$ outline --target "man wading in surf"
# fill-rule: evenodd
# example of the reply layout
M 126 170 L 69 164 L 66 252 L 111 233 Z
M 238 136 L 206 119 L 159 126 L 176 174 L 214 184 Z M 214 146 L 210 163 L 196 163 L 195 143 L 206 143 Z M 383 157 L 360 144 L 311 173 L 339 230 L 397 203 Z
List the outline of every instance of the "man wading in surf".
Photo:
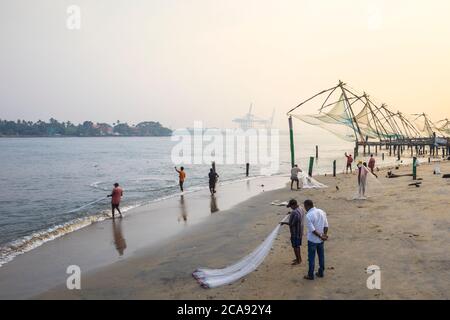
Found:
M 181 192 L 184 192 L 184 188 L 183 187 L 186 176 L 186 174 L 184 170 L 184 167 L 180 167 L 180 170 L 179 170 L 175 167 L 176 172 L 178 172 L 179 176 L 179 184 Z
M 123 192 L 122 188 L 120 188 L 118 183 L 115 183 L 112 192 L 108 197 L 111 197 L 112 213 L 113 220 L 115 217 L 115 210 L 116 208 L 122 218 L 122 216 L 121 212 L 119 208 L 121 198 L 123 196 Z

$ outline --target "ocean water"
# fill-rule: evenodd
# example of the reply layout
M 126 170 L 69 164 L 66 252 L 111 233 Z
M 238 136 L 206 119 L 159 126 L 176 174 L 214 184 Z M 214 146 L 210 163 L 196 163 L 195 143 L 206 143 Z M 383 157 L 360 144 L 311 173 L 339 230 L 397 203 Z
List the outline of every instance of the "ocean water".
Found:
M 171 151 L 176 142 L 171 141 L 170 137 L 103 137 L 101 138 L 0 138 L 0 266 L 16 256 L 63 235 L 91 224 L 110 218 L 110 205 L 107 196 L 111 191 L 114 182 L 119 182 L 125 191 L 121 206 L 124 212 L 131 213 L 130 209 L 179 194 L 178 177 L 171 159 Z M 315 159 L 314 174 L 320 174 L 331 172 L 333 159 L 338 161 L 338 172 L 342 172 L 345 164 L 344 152 L 352 152 L 353 145 L 343 141 L 319 129 L 311 128 L 295 135 L 296 159 L 300 166 L 307 169 L 309 157 L 315 155 L 315 145 L 319 145 L 319 159 Z M 209 163 L 200 165 L 185 165 L 187 174 L 185 188 L 188 193 L 208 187 L 207 175 L 210 167 Z M 217 170 L 220 176 L 219 183 L 231 183 L 245 178 L 245 165 L 218 165 Z M 290 174 L 289 136 L 285 133 L 280 135 L 280 169 L 278 174 Z M 260 166 L 251 166 L 250 174 L 251 178 L 257 178 L 260 174 Z M 392 159 L 386 159 L 386 163 L 394 162 Z

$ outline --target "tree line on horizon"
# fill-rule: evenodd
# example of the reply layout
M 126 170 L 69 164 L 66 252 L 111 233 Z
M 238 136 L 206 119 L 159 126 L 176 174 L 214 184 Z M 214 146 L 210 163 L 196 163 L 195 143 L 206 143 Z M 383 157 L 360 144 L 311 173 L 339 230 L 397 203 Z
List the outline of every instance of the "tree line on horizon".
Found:
M 136 125 L 130 125 L 118 121 L 112 125 L 105 123 L 95 123 L 91 121 L 86 121 L 76 125 L 69 121 L 65 122 L 60 122 L 52 118 L 47 122 L 40 120 L 36 122 L 21 120 L 13 121 L 0 119 L 0 136 L 65 136 L 84 137 L 107 136 L 171 136 L 172 130 L 162 126 L 159 122 L 149 121 L 141 122 Z

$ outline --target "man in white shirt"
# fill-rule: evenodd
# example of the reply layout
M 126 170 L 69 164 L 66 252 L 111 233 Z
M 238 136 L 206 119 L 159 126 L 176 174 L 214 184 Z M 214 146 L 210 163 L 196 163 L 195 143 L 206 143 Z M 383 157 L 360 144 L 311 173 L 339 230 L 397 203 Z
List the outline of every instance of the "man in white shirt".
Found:
M 326 213 L 320 209 L 315 208 L 313 203 L 310 199 L 303 202 L 306 212 L 306 218 L 308 246 L 308 261 L 309 267 L 308 274 L 304 278 L 308 280 L 314 280 L 314 276 L 323 277 L 324 275 L 325 264 L 324 249 L 324 243 L 328 238 L 327 234 L 328 230 L 328 223 Z M 315 257 L 317 251 L 319 262 L 319 267 L 318 272 L 314 275 L 315 264 Z
M 299 181 L 298 174 L 303 171 L 297 166 L 299 165 L 295 164 L 293 168 L 291 170 L 291 190 L 293 190 L 293 185 L 295 181 L 297 185 L 297 191 L 299 188 Z

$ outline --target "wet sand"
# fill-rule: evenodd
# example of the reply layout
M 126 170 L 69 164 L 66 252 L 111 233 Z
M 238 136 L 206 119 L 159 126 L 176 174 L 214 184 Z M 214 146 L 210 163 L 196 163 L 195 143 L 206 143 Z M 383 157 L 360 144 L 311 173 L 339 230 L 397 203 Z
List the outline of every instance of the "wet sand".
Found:
M 328 185 L 328 189 L 291 191 L 287 188 L 262 193 L 224 211 L 218 213 L 173 238 L 162 246 L 141 250 L 141 254 L 82 276 L 82 290 L 70 291 L 62 285 L 36 297 L 40 299 L 448 299 L 450 290 L 450 215 L 450 180 L 432 174 L 434 165 L 423 165 L 418 168 L 418 177 L 423 179 L 420 187 L 410 186 L 413 177 L 385 178 L 386 171 L 379 172 L 381 186 L 373 189 L 368 200 L 351 200 L 356 190 L 356 175 L 345 175 L 318 177 L 319 181 Z M 307 270 L 306 239 L 302 248 L 303 262 L 300 266 L 290 266 L 293 256 L 290 244 L 288 227 L 283 228 L 270 254 L 257 270 L 236 283 L 215 289 L 202 289 L 190 274 L 198 267 L 220 268 L 235 262 L 250 252 L 268 235 L 287 212 L 286 208 L 269 205 L 274 200 L 287 200 L 292 198 L 302 201 L 309 198 L 327 212 L 330 226 L 330 238 L 325 247 L 326 257 L 326 278 L 309 281 L 302 279 Z M 366 268 L 371 265 L 378 265 L 381 269 L 381 290 L 369 290 L 366 286 L 367 275 Z M 443 173 L 450 173 L 450 162 L 440 164 Z M 411 167 L 401 167 L 395 174 L 411 173 Z

